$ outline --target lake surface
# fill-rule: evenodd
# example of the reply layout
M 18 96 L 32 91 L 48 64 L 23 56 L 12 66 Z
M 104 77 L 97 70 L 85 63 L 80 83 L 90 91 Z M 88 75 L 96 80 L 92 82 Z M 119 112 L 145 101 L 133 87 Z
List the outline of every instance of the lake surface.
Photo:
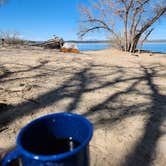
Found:
M 143 49 L 145 50 L 149 50 L 155 52 L 159 52 L 166 53 L 166 43 L 146 43 L 143 45 Z
M 83 51 L 87 51 L 100 50 L 111 48 L 111 45 L 106 43 L 80 43 L 82 44 L 77 44 L 77 45 L 79 49 L 79 50 Z
M 77 45 L 79 49 L 79 50 L 84 51 L 100 50 L 111 48 L 111 45 L 106 43 L 80 43 L 82 44 L 77 44 Z M 166 53 L 166 43 L 146 43 L 144 44 L 142 49 L 147 50 L 149 50 L 155 52 L 159 52 Z

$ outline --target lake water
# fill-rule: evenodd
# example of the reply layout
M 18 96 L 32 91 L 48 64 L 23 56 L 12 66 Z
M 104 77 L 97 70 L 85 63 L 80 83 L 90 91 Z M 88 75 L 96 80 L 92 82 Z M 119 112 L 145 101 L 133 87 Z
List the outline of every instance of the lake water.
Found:
M 84 51 L 100 50 L 107 49 L 111 47 L 111 45 L 106 43 L 80 43 L 82 44 L 77 44 L 77 45 L 79 49 L 79 50 Z
M 149 50 L 155 52 L 159 52 L 166 53 L 166 43 L 146 43 L 143 45 L 143 49 L 145 50 Z
M 84 43 L 82 44 L 77 44 L 77 45 L 79 49 L 79 50 L 84 51 L 100 50 L 106 49 L 111 47 L 111 45 L 106 43 Z M 166 43 L 146 43 L 143 45 L 143 49 L 145 50 L 149 50 L 155 52 L 159 52 L 166 53 Z

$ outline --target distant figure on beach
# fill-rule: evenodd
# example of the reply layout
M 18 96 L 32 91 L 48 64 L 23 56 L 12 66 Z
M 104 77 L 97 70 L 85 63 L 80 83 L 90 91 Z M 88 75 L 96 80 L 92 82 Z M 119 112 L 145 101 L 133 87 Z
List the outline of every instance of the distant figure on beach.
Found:
M 5 39 L 3 38 L 1 39 L 2 43 L 2 45 L 3 47 L 5 43 Z

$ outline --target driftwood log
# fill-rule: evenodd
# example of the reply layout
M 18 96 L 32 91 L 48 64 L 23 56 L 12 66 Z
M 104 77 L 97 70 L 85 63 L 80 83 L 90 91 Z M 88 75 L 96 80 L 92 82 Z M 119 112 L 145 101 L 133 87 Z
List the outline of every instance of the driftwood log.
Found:
M 37 45 L 43 47 L 45 48 L 54 49 L 59 49 L 63 46 L 64 42 L 65 41 L 61 38 L 56 37 L 53 39 L 51 39 L 44 42 L 40 44 Z

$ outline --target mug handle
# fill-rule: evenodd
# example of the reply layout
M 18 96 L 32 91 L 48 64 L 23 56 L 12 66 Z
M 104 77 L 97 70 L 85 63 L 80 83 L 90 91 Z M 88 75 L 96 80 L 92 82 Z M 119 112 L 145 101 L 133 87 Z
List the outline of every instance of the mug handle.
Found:
M 6 154 L 4 158 L 2 159 L 1 166 L 5 166 L 11 162 L 12 160 L 17 159 L 20 155 L 20 154 L 17 148 L 14 149 L 10 152 Z

